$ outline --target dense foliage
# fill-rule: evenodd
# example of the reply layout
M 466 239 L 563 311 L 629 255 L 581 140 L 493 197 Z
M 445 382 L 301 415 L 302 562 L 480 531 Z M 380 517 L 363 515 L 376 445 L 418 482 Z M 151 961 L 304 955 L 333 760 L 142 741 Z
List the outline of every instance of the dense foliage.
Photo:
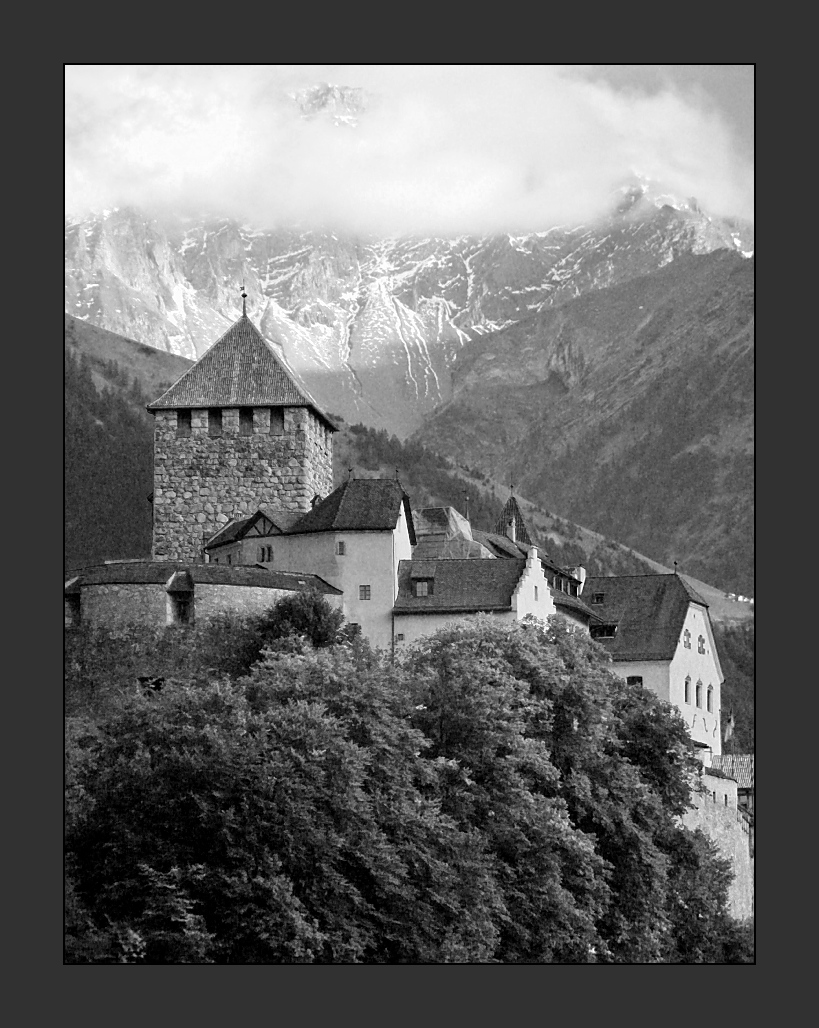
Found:
M 98 561 L 143 556 L 151 551 L 151 508 L 147 498 L 153 487 L 153 426 L 151 416 L 143 409 L 148 401 L 136 380 L 129 381 L 124 371 L 113 361 L 94 363 L 84 355 L 76 355 L 66 347 L 64 367 L 65 404 L 64 409 L 65 525 L 65 571 Z
M 674 710 L 611 674 L 599 646 L 555 623 L 502 624 L 485 616 L 462 621 L 411 647 L 394 663 L 345 632 L 325 601 L 314 595 L 283 606 L 263 620 L 222 619 L 210 648 L 203 645 L 209 629 L 171 630 L 160 640 L 133 628 L 72 642 L 66 746 L 66 959 L 70 962 L 558 962 L 711 961 L 752 959 L 747 929 L 732 923 L 725 906 L 730 872 L 705 836 L 682 829 L 675 817 L 689 802 L 689 757 L 685 726 Z M 134 674 L 173 667 L 159 691 L 134 685 Z M 241 670 L 263 631 L 266 644 L 247 674 Z M 244 658 L 228 671 L 227 644 L 228 633 Z

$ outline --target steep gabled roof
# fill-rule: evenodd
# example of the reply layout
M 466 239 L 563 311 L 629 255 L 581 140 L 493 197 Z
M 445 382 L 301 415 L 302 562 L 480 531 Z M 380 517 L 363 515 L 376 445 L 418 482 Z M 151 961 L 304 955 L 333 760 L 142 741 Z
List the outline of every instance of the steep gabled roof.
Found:
M 303 386 L 298 384 L 269 343 L 244 314 L 166 392 L 148 406 L 148 411 L 169 408 L 264 406 L 308 406 L 333 430 L 337 429 Z
M 209 550 L 245 538 L 257 524 L 263 534 L 268 529 L 267 521 L 273 524 L 269 535 L 285 534 L 304 516 L 304 512 L 280 511 L 273 511 L 266 509 L 259 509 L 251 515 L 233 519 L 215 533 L 206 543 L 205 549 Z
M 289 531 L 293 534 L 332 531 L 374 531 L 395 529 L 403 504 L 411 542 L 414 546 L 416 541 L 409 498 L 400 483 L 394 479 L 352 479 L 345 482 L 301 518 Z
M 526 566 L 526 559 L 499 560 L 466 558 L 466 559 L 417 560 L 399 561 L 398 594 L 394 607 L 394 613 L 457 613 L 487 611 L 510 610 L 514 591 Z M 422 597 L 413 595 L 412 580 L 418 578 L 434 579 L 433 594 Z
M 505 535 L 510 522 L 514 522 L 515 528 L 515 539 L 528 546 L 535 545 L 530 537 L 526 524 L 515 497 L 511 495 L 507 501 L 494 527 L 494 531 L 499 535 Z
M 567 608 L 585 616 L 587 621 L 593 621 L 596 623 L 600 620 L 598 616 L 584 601 L 579 598 L 563 592 L 561 590 L 550 588 L 550 592 L 552 596 L 554 603 L 557 608 Z
M 587 578 L 584 594 L 592 610 L 605 624 L 617 624 L 616 636 L 599 640 L 616 660 L 671 660 L 675 654 L 690 602 L 698 603 L 707 609 L 707 604 L 679 574 L 665 574 L 604 577 Z M 594 594 L 602 594 L 603 603 L 591 603 Z

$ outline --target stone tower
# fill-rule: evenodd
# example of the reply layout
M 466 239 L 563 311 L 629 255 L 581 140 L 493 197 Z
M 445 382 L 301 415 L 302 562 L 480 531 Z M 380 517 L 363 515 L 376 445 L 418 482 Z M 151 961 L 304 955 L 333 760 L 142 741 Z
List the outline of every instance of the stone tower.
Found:
M 155 418 L 152 559 L 203 562 L 203 543 L 229 520 L 263 508 L 282 511 L 309 511 L 314 496 L 326 497 L 332 490 L 332 433 L 337 429 L 304 389 L 297 384 L 271 346 L 244 314 L 179 380 L 147 408 Z

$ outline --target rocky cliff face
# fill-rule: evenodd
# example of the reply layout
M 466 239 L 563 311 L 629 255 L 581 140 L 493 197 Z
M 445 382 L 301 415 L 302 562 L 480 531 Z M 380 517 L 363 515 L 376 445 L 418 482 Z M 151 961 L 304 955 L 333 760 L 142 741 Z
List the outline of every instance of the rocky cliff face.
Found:
M 630 183 L 615 196 L 611 216 L 598 224 L 516 236 L 365 240 L 328 233 L 262 230 L 228 221 L 181 225 L 162 224 L 132 209 L 111 210 L 65 227 L 65 311 L 90 323 L 195 360 L 240 315 L 240 286 L 246 283 L 249 313 L 324 408 L 406 438 L 435 407 L 452 397 L 451 371 L 456 357 L 478 339 L 596 290 L 641 277 L 685 255 L 728 249 L 749 256 L 754 248 L 749 227 L 711 218 L 692 201 L 677 201 L 642 183 Z M 569 354 L 555 359 L 555 370 L 568 377 L 581 371 Z M 355 118 L 349 102 L 339 103 L 335 117 Z

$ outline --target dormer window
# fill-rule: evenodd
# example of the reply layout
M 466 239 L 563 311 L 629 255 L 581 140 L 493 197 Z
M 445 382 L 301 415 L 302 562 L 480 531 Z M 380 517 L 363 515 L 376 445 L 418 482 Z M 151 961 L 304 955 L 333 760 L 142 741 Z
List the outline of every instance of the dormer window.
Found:
M 683 636 L 683 640 L 684 648 L 691 649 L 691 634 L 689 630 L 685 629 Z
M 591 604 L 604 604 L 604 593 L 593 593 L 591 596 Z
M 698 638 L 698 652 L 701 654 L 705 654 L 705 639 L 701 634 Z
M 434 579 L 417 579 L 413 581 L 414 589 L 414 595 L 417 597 L 424 597 L 433 595 L 434 583 Z

